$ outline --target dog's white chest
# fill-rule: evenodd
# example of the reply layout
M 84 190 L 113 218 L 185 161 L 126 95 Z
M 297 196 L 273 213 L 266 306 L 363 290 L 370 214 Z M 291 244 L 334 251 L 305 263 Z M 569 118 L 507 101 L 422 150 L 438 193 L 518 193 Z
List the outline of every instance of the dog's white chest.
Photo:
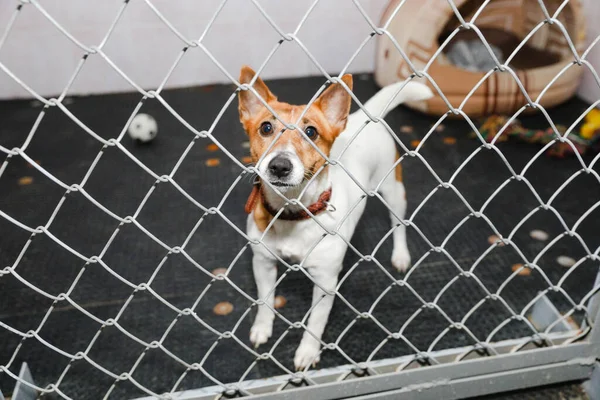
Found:
M 287 239 L 282 240 L 277 240 L 276 251 L 282 258 L 291 260 L 294 262 L 298 262 L 304 258 L 305 252 L 305 248 L 298 243 L 298 238 L 294 241 Z
M 325 231 L 314 221 L 308 221 L 304 222 L 277 222 L 273 227 L 262 239 L 264 245 L 270 249 L 280 257 L 294 263 L 298 263 L 302 262 L 306 266 L 311 266 L 328 257 L 327 254 L 331 252 L 332 238 L 328 236 L 323 237 Z M 320 218 L 321 223 L 329 229 L 329 225 L 335 225 L 335 220 L 332 218 Z M 262 236 L 262 232 L 257 231 L 254 225 L 250 224 L 252 236 Z M 254 251 L 266 251 L 262 246 L 258 246 Z
M 278 224 L 274 234 L 269 237 L 273 244 L 276 251 L 282 258 L 290 260 L 294 262 L 300 262 L 307 256 L 309 251 L 314 245 L 320 236 L 317 231 L 321 229 L 315 229 L 313 221 L 306 223 L 288 223 Z

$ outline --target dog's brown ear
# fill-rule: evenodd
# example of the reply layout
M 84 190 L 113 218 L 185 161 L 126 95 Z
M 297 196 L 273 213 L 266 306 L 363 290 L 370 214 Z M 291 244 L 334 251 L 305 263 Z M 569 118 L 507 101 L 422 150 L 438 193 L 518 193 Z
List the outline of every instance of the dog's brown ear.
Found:
M 261 110 L 264 106 L 257 96 L 249 90 L 239 91 L 238 97 L 239 101 L 239 109 L 240 119 L 242 123 L 248 120 L 255 114 Z M 265 102 L 276 100 L 276 96 L 273 95 L 260 77 L 257 78 L 253 86 L 255 90 Z M 255 71 L 248 66 L 243 66 L 240 73 L 239 83 L 244 84 L 249 84 L 255 76 Z
M 332 127 L 339 130 L 341 132 L 345 127 L 351 104 L 351 96 L 341 84 L 337 83 L 328 87 L 319 97 L 315 103 L 321 110 Z M 351 91 L 353 87 L 353 79 L 351 74 L 344 74 L 341 79 Z

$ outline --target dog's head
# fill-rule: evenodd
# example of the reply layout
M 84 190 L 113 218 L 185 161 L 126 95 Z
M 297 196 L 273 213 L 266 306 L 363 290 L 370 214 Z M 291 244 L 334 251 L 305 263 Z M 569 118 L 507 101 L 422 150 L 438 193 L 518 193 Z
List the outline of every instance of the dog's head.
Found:
M 288 188 L 298 186 L 309 179 L 326 161 L 297 130 L 287 130 L 251 91 L 239 91 L 239 110 L 240 120 L 249 137 L 251 157 L 255 163 L 264 155 L 262 162 L 257 167 L 260 173 L 273 185 L 284 191 Z M 312 104 L 298 125 L 312 142 L 327 156 L 337 136 L 344 130 L 351 105 L 351 95 L 339 84 L 332 84 Z M 296 123 L 306 105 L 292 105 L 278 101 L 276 96 L 272 93 L 261 79 L 257 78 L 253 87 L 260 96 L 277 114 L 279 118 L 289 124 Z M 251 68 L 245 66 L 241 69 L 240 83 L 249 84 L 256 74 Z M 352 90 L 352 76 L 348 74 L 342 77 L 343 82 Z M 282 130 L 284 132 L 270 149 L 272 142 Z

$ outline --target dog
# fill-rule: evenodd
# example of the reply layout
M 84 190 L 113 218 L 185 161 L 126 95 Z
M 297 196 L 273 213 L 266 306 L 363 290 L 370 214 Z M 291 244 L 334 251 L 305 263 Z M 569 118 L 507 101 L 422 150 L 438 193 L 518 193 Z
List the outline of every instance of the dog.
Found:
M 287 129 L 251 90 L 246 88 L 238 93 L 240 122 L 249 138 L 251 157 L 261 178 L 256 183 L 246 205 L 248 237 L 261 243 L 252 245 L 252 267 L 260 303 L 250 334 L 250 340 L 256 347 L 267 342 L 272 334 L 274 319 L 274 302 L 277 277 L 277 256 L 297 263 L 309 273 L 314 283 L 311 312 L 303 336 L 294 356 L 294 365 L 297 371 L 313 366 L 320 360 L 321 339 L 333 304 L 338 278 L 348 245 L 341 237 L 349 241 L 365 208 L 364 191 L 378 190 L 389 207 L 393 228 L 393 250 L 391 264 L 402 273 L 410 266 L 411 260 L 406 240 L 406 230 L 399 220 L 404 218 L 407 203 L 400 162 L 394 166 L 399 157 L 394 140 L 383 124 L 371 122 L 352 140 L 356 132 L 370 119 L 361 109 L 349 115 L 352 97 L 340 83 L 333 83 L 324 90 L 298 121 L 306 106 L 280 102 L 260 77 L 256 77 L 252 87 L 286 124 L 298 124 L 304 135 L 294 129 Z M 383 88 L 363 105 L 371 115 L 384 118 L 388 111 L 405 101 L 419 101 L 432 97 L 432 92 L 426 85 L 415 82 L 399 82 Z M 249 66 L 241 68 L 239 83 L 251 84 L 256 74 Z M 340 78 L 351 91 L 353 86 L 352 76 L 347 74 Z M 286 199 L 297 199 L 301 194 L 299 201 L 309 210 L 310 214 L 298 205 L 289 204 Z M 340 164 L 329 165 L 320 152 Z M 339 232 L 333 235 L 326 235 L 326 230 Z M 277 142 L 271 142 L 283 131 Z

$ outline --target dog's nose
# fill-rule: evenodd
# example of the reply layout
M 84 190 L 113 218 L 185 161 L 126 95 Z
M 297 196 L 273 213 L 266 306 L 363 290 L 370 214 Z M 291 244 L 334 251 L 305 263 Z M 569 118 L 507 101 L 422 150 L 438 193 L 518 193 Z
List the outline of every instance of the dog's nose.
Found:
M 285 157 L 276 157 L 272 159 L 268 166 L 268 168 L 271 174 L 278 178 L 282 178 L 287 177 L 290 173 L 292 169 L 292 164 L 290 160 Z

